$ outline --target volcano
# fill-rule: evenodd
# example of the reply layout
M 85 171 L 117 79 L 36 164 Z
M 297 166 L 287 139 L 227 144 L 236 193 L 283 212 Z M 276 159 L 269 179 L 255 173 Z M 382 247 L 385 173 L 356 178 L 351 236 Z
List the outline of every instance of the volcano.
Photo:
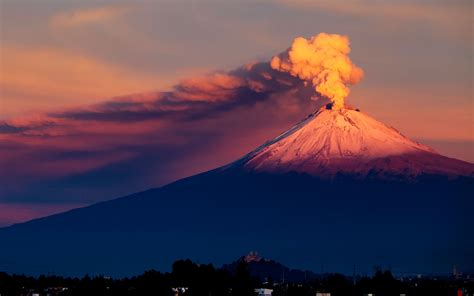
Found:
M 219 168 L 180 180 L 162 187 L 86 207 L 8 227 L 0 230 L 0 269 L 11 272 L 42 273 L 51 271 L 69 274 L 97 273 L 119 275 L 139 273 L 148 268 L 167 269 L 174 260 L 184 258 L 220 264 L 250 250 L 259 250 L 281 262 L 300 268 L 317 270 L 323 263 L 327 271 L 351 273 L 355 264 L 360 272 L 369 272 L 374 265 L 391 265 L 395 273 L 449 272 L 454 264 L 461 268 L 474 268 L 474 257 L 471 213 L 474 208 L 474 164 L 439 155 L 433 149 L 409 139 L 396 130 L 357 110 L 347 109 L 332 110 L 329 106 L 320 109 L 287 131 L 234 162 Z

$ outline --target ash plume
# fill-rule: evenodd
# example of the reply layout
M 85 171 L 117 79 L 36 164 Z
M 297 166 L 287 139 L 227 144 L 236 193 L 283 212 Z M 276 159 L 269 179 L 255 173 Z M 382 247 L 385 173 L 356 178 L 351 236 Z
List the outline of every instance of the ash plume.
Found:
M 316 92 L 322 96 L 331 100 L 332 104 L 332 109 L 337 110 L 344 107 L 344 101 L 350 92 L 348 85 L 352 85 L 357 83 L 362 79 L 364 74 L 363 70 L 354 64 L 349 57 L 350 49 L 348 37 L 336 34 L 321 33 L 308 39 L 301 37 L 296 38 L 289 49 L 283 53 L 272 58 L 271 63 L 271 68 L 279 71 L 288 73 L 304 81 L 311 82 Z

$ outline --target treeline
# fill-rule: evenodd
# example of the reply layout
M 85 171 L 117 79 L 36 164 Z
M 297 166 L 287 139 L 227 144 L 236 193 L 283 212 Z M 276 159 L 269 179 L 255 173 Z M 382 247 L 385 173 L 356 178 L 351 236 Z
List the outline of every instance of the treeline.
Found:
M 307 282 L 295 283 L 275 283 L 270 279 L 259 279 L 251 276 L 247 264 L 243 261 L 239 263 L 234 271 L 228 271 L 217 269 L 210 264 L 196 264 L 189 260 L 179 260 L 174 263 L 171 272 L 165 273 L 152 270 L 131 278 L 115 279 L 103 276 L 76 278 L 53 276 L 46 276 L 32 277 L 21 275 L 10 275 L 6 273 L 0 273 L 0 296 L 13 295 L 58 295 L 149 295 L 224 296 L 243 296 L 256 295 L 255 288 L 268 288 L 273 290 L 272 296 L 314 295 L 318 292 L 327 292 L 334 296 L 347 296 L 356 295 L 361 296 L 369 293 L 386 296 L 406 294 L 408 296 L 423 295 L 457 295 L 458 288 L 463 288 L 466 296 L 474 292 L 474 283 L 466 280 L 445 279 L 414 279 L 401 281 L 394 278 L 389 271 L 377 271 L 373 277 L 366 277 L 360 278 L 354 283 L 352 278 L 337 274 L 329 274 Z M 176 288 L 187 288 L 176 292 Z

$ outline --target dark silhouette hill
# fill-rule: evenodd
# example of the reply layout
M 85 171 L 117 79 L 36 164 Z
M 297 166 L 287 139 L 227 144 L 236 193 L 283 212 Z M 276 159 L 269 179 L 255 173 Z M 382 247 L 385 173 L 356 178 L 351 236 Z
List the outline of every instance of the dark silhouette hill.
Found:
M 311 271 L 296 269 L 292 269 L 274 260 L 259 257 L 258 254 L 251 252 L 249 255 L 240 257 L 239 259 L 231 263 L 222 265 L 222 269 L 228 271 L 232 275 L 238 271 L 239 265 L 243 263 L 246 264 L 250 276 L 257 278 L 260 282 L 275 283 L 298 283 L 309 282 L 317 278 L 323 277 L 322 275 L 318 275 Z

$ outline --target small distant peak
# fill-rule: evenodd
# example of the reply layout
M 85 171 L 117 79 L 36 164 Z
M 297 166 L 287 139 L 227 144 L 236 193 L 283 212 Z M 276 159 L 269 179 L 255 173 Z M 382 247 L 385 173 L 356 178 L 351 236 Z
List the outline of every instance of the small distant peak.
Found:
M 243 260 L 247 263 L 254 262 L 258 262 L 262 260 L 262 259 L 256 251 L 251 251 L 250 253 L 243 257 Z

